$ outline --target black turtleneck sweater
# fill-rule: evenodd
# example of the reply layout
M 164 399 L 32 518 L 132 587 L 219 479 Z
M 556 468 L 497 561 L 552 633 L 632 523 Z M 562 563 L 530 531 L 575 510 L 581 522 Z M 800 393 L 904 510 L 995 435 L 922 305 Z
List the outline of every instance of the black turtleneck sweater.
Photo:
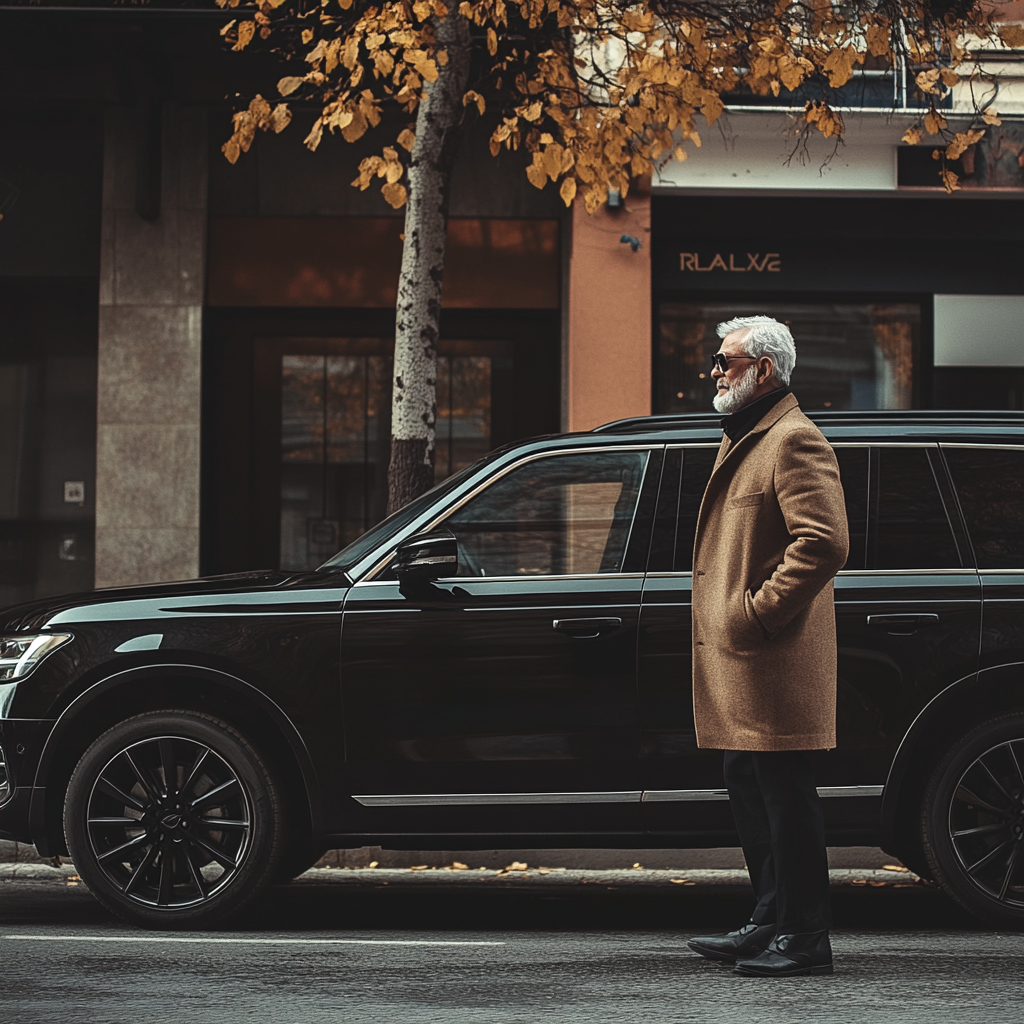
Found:
M 766 394 L 724 418 L 721 422 L 722 429 L 734 444 L 749 432 L 767 412 L 786 396 L 792 393 L 790 386 L 785 386 L 776 389 Z

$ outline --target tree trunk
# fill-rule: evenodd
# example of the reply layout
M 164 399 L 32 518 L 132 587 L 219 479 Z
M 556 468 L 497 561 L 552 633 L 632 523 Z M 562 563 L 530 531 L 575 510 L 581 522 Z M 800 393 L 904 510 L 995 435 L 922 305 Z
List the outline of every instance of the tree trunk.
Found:
M 437 357 L 451 170 L 460 139 L 464 93 L 469 71 L 470 38 L 468 21 L 453 9 L 446 17 L 433 19 L 439 46 L 447 51 L 448 63 L 438 66 L 438 80 L 428 84 L 417 114 L 415 137 L 408 173 L 409 195 L 405 221 L 405 236 L 396 310 L 396 333 L 392 409 L 392 441 L 389 474 L 388 515 L 433 486 L 435 442 Z

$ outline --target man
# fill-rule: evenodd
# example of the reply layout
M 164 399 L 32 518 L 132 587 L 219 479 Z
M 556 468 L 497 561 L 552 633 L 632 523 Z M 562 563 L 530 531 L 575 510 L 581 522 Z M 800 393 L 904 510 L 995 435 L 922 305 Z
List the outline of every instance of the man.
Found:
M 788 327 L 766 316 L 737 318 L 718 326 L 721 347 L 714 357 L 715 409 L 725 415 L 723 441 L 699 511 L 693 562 L 693 688 L 695 723 L 699 747 L 723 749 L 725 782 L 757 902 L 749 924 L 727 935 L 694 938 L 687 944 L 702 956 L 734 966 L 737 973 L 769 977 L 831 973 L 829 884 L 823 822 L 810 751 L 835 747 L 836 647 L 833 578 L 848 556 L 848 536 L 844 499 L 836 458 L 825 438 L 802 412 L 788 385 L 797 355 Z

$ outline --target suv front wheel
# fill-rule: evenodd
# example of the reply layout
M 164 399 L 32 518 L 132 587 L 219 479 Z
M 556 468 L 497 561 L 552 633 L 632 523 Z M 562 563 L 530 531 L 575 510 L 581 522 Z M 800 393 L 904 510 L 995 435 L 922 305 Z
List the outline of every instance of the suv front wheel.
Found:
M 224 722 L 192 711 L 161 711 L 134 716 L 104 733 L 84 753 L 71 778 L 65 799 L 65 832 L 69 851 L 81 878 L 104 906 L 133 924 L 157 928 L 205 928 L 223 922 L 255 898 L 271 879 L 285 846 L 284 804 L 275 774 L 246 739 Z
M 1024 714 L 1014 713 L 985 721 L 956 742 L 936 767 L 926 789 L 921 821 L 924 851 L 935 878 L 951 896 L 972 913 L 995 927 L 1024 929 Z

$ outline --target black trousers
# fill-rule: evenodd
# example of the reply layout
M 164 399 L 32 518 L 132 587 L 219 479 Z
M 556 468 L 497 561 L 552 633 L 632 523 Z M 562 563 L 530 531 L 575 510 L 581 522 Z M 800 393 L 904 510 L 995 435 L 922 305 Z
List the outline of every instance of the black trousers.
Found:
M 823 818 L 810 751 L 725 751 L 724 776 L 750 877 L 758 901 L 750 920 L 757 924 L 776 923 L 778 934 L 820 931 L 831 927 L 828 869 Z

